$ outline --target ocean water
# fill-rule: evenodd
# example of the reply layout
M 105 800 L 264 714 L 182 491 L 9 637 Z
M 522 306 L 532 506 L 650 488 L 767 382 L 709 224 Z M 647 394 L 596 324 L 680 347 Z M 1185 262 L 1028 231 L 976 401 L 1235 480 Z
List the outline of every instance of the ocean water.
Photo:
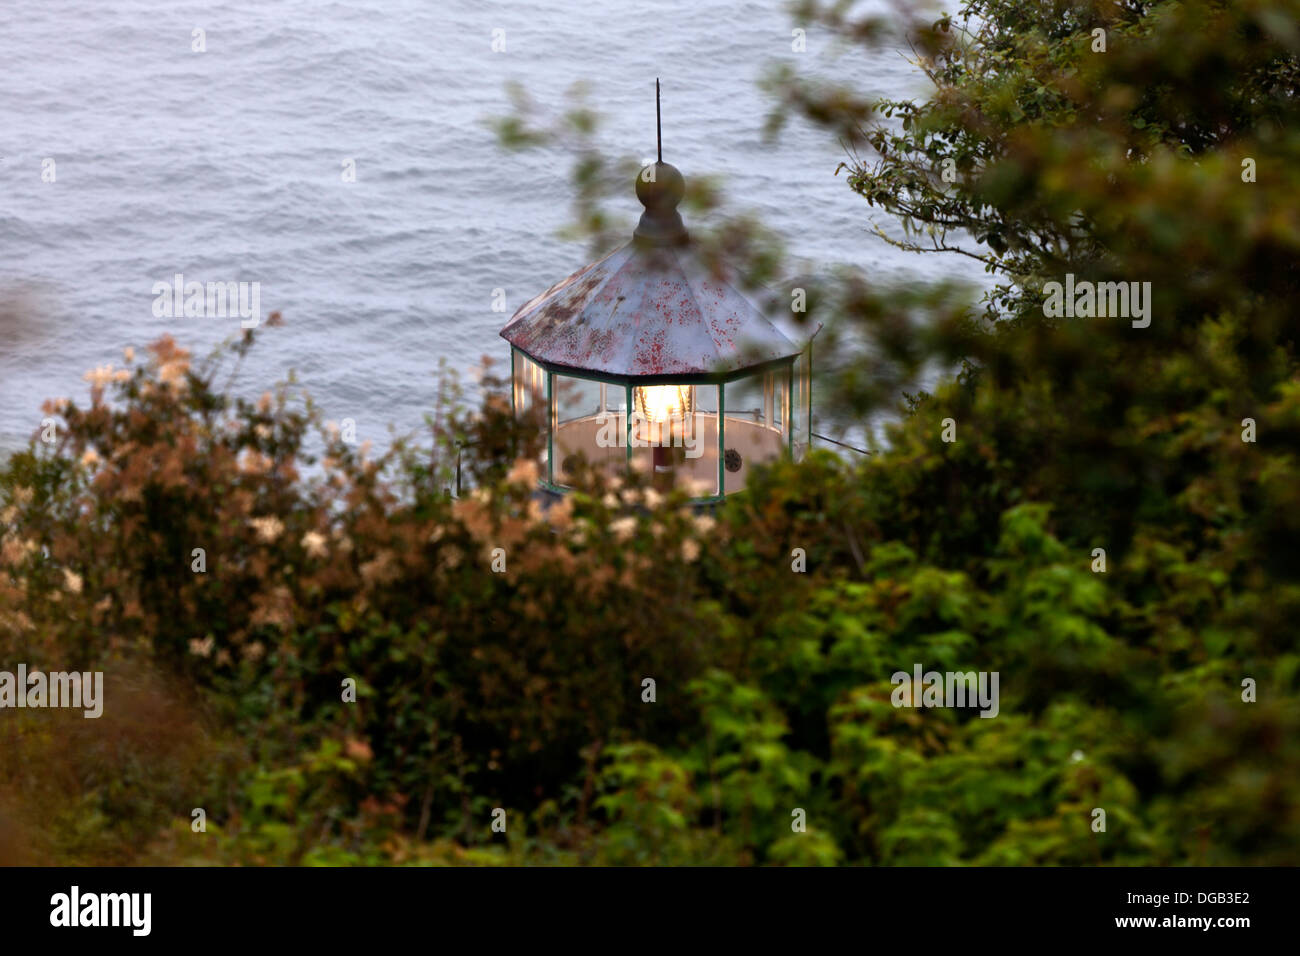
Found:
M 543 110 L 560 110 L 573 83 L 590 83 L 590 104 L 607 117 L 600 142 L 610 156 L 647 160 L 654 152 L 654 78 L 663 78 L 665 158 L 690 175 L 719 174 L 727 194 L 784 234 L 793 257 L 822 265 L 849 261 L 888 281 L 956 276 L 982 281 L 975 263 L 901 253 L 872 234 L 868 208 L 832 173 L 845 154 L 826 133 L 796 121 L 772 144 L 761 130 L 772 103 L 756 82 L 770 64 L 781 62 L 885 96 L 923 94 L 922 80 L 899 51 L 847 49 L 807 24 L 807 52 L 791 51 L 792 21 L 783 3 L 745 0 L 608 0 L 604 2 L 432 0 L 189 2 L 172 0 L 9 0 L 0 20 L 0 450 L 20 446 L 38 427 L 44 398 L 86 396 L 83 374 L 169 332 L 199 358 L 240 331 L 238 317 L 157 318 L 152 287 L 180 273 L 189 281 L 259 282 L 262 316 L 279 309 L 286 325 L 265 331 L 239 376 L 237 389 L 255 395 L 293 370 L 332 420 L 354 419 L 358 438 L 385 445 L 391 430 L 417 429 L 432 400 L 438 361 L 468 371 L 483 355 L 509 356 L 497 332 L 517 306 L 587 261 L 586 246 L 555 235 L 570 215 L 567 156 L 501 151 L 486 120 L 509 113 L 508 81 L 523 83 Z M 632 225 L 639 211 L 630 183 L 625 197 L 610 206 Z M 505 289 L 506 313 L 492 311 L 496 288 Z M 504 30 L 505 51 L 492 50 L 493 30 Z M 355 161 L 356 182 L 343 181 L 344 161 Z M 195 29 L 204 30 L 205 52 L 192 51 Z

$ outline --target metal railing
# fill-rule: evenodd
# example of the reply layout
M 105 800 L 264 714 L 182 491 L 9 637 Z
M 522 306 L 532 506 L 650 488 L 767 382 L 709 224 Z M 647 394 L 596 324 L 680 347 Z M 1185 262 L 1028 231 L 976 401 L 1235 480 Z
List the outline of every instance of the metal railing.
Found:
M 457 452 L 455 478 L 455 496 L 459 498 L 462 493 L 462 457 L 464 450 L 475 442 L 459 441 L 457 445 Z M 816 432 L 809 432 L 813 438 L 822 440 L 864 455 L 874 455 L 872 451 L 860 448 Z
M 854 446 L 815 432 L 809 432 L 813 437 L 846 448 L 864 455 L 873 455 L 874 452 Z

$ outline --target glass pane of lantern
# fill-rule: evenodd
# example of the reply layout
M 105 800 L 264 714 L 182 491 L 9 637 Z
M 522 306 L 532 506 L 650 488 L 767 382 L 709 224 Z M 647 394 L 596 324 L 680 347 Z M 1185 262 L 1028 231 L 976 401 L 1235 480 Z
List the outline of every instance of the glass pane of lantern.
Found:
M 650 477 L 652 487 L 663 492 L 681 488 L 693 497 L 717 495 L 717 385 L 671 385 L 634 387 L 634 399 L 631 465 L 634 470 Z
M 784 425 L 787 418 L 786 390 L 788 373 L 785 368 L 767 373 L 772 395 L 773 424 L 779 427 Z
M 603 407 L 606 411 L 624 413 L 626 404 L 626 386 L 621 383 L 605 383 L 604 388 L 604 398 Z
M 796 460 L 801 460 L 808 449 L 810 438 L 809 432 L 811 428 L 811 398 L 809 374 L 810 364 L 810 350 L 806 349 L 796 360 L 794 368 L 794 398 L 792 426 L 793 432 L 793 452 Z
M 540 473 L 545 476 L 547 450 L 545 436 L 547 425 L 546 402 L 546 372 L 541 366 L 517 350 L 513 352 L 512 385 L 516 418 L 520 420 L 532 418 L 541 434 L 539 459 Z
M 623 425 L 621 408 L 624 389 L 621 385 L 605 386 L 600 382 L 555 373 L 553 384 L 556 426 L 553 443 L 556 464 L 553 480 L 558 485 L 569 486 L 580 457 L 594 467 L 623 469 L 625 463 L 624 448 L 619 441 L 620 429 Z M 614 412 L 609 412 L 602 405 L 602 391 L 607 405 L 612 398 L 618 402 Z
M 545 374 L 543 368 L 521 352 L 513 351 L 512 381 L 514 390 L 515 408 L 517 414 L 522 415 L 539 403 L 544 403 L 545 395 Z
M 695 385 L 695 440 L 692 447 L 687 449 L 688 470 L 684 476 L 687 488 L 694 498 L 721 494 L 718 481 L 719 461 L 718 414 L 720 387 L 715 385 Z
M 773 425 L 779 433 L 781 451 L 788 451 L 790 435 L 789 428 L 790 419 L 789 412 L 789 377 L 790 373 L 788 368 L 781 368 L 768 373 L 772 384 L 773 406 Z
M 781 454 L 784 439 L 781 423 L 787 418 L 780 405 L 784 394 L 785 368 L 772 372 L 759 373 L 729 382 L 724 387 L 725 410 L 724 431 L 724 472 L 725 491 L 729 494 L 743 489 L 750 470 L 754 465 L 771 461 Z
M 604 469 L 607 476 L 624 475 L 627 469 L 627 423 L 626 388 L 623 384 L 607 383 L 605 389 L 604 413 L 597 439 L 601 465 Z

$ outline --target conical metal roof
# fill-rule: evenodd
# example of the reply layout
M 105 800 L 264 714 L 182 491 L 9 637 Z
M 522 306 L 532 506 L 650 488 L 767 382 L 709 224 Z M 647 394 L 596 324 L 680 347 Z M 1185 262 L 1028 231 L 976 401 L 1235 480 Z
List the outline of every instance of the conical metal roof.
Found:
M 658 162 L 638 176 L 636 194 L 646 208 L 632 240 L 602 259 L 578 271 L 520 307 L 499 334 L 536 360 L 553 365 L 623 377 L 692 375 L 724 373 L 798 355 L 802 349 L 783 334 L 754 302 L 714 269 L 701 261 L 675 210 L 685 190 L 681 174 L 671 165 Z

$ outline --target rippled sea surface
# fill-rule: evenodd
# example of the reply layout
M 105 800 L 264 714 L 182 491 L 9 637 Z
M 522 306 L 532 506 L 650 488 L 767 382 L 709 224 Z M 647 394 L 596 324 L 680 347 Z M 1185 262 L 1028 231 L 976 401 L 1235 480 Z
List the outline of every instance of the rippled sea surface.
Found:
M 586 245 L 556 237 L 570 215 L 567 156 L 502 152 L 486 120 L 510 113 L 506 82 L 522 82 L 543 109 L 559 109 L 574 82 L 591 83 L 590 104 L 608 117 L 601 143 L 610 156 L 642 160 L 654 154 L 654 77 L 663 77 L 665 158 L 687 174 L 720 174 L 727 194 L 784 234 L 792 255 L 817 263 L 853 262 L 888 280 L 949 275 L 980 279 L 968 263 L 902 254 L 871 234 L 867 206 L 832 174 L 844 151 L 824 132 L 796 122 L 773 144 L 761 137 L 771 101 L 756 83 L 768 66 L 782 61 L 883 96 L 922 93 L 919 77 L 898 51 L 838 50 L 829 37 L 809 28 L 806 53 L 791 51 L 791 20 L 783 4 L 709 0 L 493 3 L 468 0 L 332 3 L 310 0 L 204 3 L 151 0 L 50 0 L 4 5 L 0 37 L 0 450 L 19 446 L 37 429 L 43 398 L 86 396 L 83 373 L 169 332 L 199 358 L 239 331 L 239 318 L 155 318 L 152 287 L 182 272 L 188 281 L 259 281 L 262 312 L 282 311 L 286 326 L 266 331 L 240 374 L 239 388 L 256 394 L 294 369 L 330 419 L 354 418 L 359 438 L 386 444 L 390 424 L 403 432 L 418 426 L 431 401 L 438 361 L 467 370 L 483 355 L 509 355 L 497 333 L 515 307 L 586 262 Z M 612 210 L 632 221 L 640 211 L 630 188 Z M 495 288 L 505 289 L 507 313 L 491 310 Z M 342 163 L 355 159 L 356 183 L 343 182 Z M 192 52 L 195 28 L 205 32 L 206 53 Z M 493 30 L 504 30 L 505 52 L 492 51 Z M 44 160 L 54 160 L 55 182 L 42 182 Z

